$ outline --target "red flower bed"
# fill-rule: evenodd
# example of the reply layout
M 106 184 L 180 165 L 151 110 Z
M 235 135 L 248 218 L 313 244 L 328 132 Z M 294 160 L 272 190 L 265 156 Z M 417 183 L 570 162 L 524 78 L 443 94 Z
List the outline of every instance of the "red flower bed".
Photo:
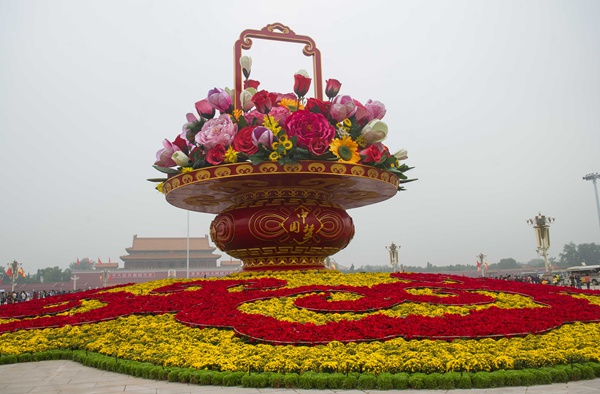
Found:
M 25 329 L 37 329 L 98 322 L 132 314 L 150 314 L 173 313 L 178 321 L 192 326 L 233 328 L 239 335 L 270 343 L 326 343 L 334 340 L 344 342 L 388 339 L 392 337 L 446 339 L 460 338 L 507 337 L 541 333 L 569 322 L 600 321 L 600 306 L 592 304 L 586 300 L 573 297 L 566 293 L 600 294 L 596 291 L 586 292 L 569 288 L 485 279 L 477 279 L 427 274 L 391 274 L 409 282 L 383 283 L 372 286 L 322 285 L 310 285 L 290 289 L 284 288 L 286 281 L 278 279 L 243 279 L 201 280 L 176 283 L 156 289 L 149 295 L 136 296 L 125 291 L 105 293 L 97 290 L 69 294 L 0 307 L 0 318 L 42 317 L 21 320 L 0 324 L 0 333 Z M 295 302 L 296 307 L 324 313 L 340 312 L 351 313 L 363 313 L 389 309 L 403 302 L 457 305 L 489 304 L 494 301 L 492 297 L 475 293 L 482 290 L 506 293 L 517 293 L 530 298 L 544 307 L 532 309 L 525 308 L 503 309 L 493 306 L 480 310 L 473 310 L 466 315 L 448 314 L 433 317 L 417 315 L 395 317 L 374 313 L 356 320 L 343 320 L 322 325 L 281 321 L 269 316 L 243 313 L 237 306 L 253 301 L 295 296 L 308 293 L 317 293 L 298 298 Z M 79 307 L 83 299 L 97 300 L 107 305 L 90 311 L 62 316 L 55 314 Z M 361 296 L 351 301 L 332 301 L 328 296 L 334 292 L 347 292 Z M 416 295 L 406 290 L 424 288 L 451 296 Z M 230 291 L 235 286 L 242 286 L 242 291 Z

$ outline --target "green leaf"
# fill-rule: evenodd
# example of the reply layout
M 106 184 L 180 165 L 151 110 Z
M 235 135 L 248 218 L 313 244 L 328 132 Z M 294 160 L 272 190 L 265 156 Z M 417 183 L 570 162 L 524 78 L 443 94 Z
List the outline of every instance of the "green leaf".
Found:
M 153 165 L 154 168 L 159 171 L 163 173 L 170 174 L 178 174 L 179 172 L 178 170 L 168 167 L 162 167 L 157 165 Z
M 147 181 L 154 182 L 163 182 L 167 180 L 169 178 L 150 178 L 148 179 L 147 180 Z

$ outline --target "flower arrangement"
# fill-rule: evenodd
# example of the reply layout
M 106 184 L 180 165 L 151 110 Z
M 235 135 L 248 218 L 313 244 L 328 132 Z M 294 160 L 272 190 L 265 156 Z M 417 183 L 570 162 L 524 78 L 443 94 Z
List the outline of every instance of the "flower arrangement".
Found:
M 247 161 L 257 164 L 264 162 L 276 162 L 282 165 L 295 163 L 301 160 L 328 160 L 369 165 L 394 173 L 400 180 L 400 184 L 409 182 L 405 174 L 410 168 L 403 161 L 407 159 L 407 151 L 402 149 L 392 154 L 383 142 L 387 138 L 388 127 L 382 120 L 386 113 L 386 107 L 381 102 L 370 100 L 363 104 L 347 95 L 340 95 L 341 83 L 334 79 L 327 80 L 325 91 L 328 101 L 305 97 L 312 83 L 306 71 L 301 70 L 294 75 L 293 93 L 277 93 L 258 89 L 261 82 L 249 79 L 252 61 L 249 56 L 242 56 L 240 60 L 244 77 L 244 89 L 240 94 L 241 108 L 234 108 L 233 90 L 216 88 L 209 91 L 206 98 L 195 103 L 198 116 L 188 112 L 181 134 L 172 141 L 164 140 L 162 149 L 158 151 L 154 167 L 161 172 L 171 175 L 187 172 L 203 167 Z M 165 178 L 156 178 L 149 181 L 164 182 Z M 161 190 L 162 183 L 156 188 Z
M 165 367 L 178 367 L 212 371 L 290 373 L 322 372 L 333 373 L 366 372 L 375 374 L 390 373 L 440 373 L 490 371 L 527 368 L 540 368 L 572 362 L 600 362 L 597 344 L 600 339 L 600 292 L 554 286 L 430 274 L 345 274 L 333 271 L 282 271 L 238 274 L 223 278 L 177 280 L 169 279 L 62 295 L 0 307 L 0 354 L 15 355 L 65 349 L 88 351 Z

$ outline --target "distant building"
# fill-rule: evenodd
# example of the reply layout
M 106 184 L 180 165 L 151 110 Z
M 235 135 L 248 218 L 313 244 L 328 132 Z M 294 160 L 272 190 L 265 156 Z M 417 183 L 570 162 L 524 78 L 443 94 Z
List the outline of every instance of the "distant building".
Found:
M 131 248 L 125 248 L 129 255 L 119 256 L 124 263 L 124 270 L 168 270 L 170 269 L 179 270 L 187 268 L 187 244 L 188 238 L 144 238 L 134 235 Z M 217 267 L 217 261 L 221 256 L 213 253 L 217 248 L 210 246 L 208 236 L 203 237 L 189 237 L 189 269 L 200 269 L 213 268 Z

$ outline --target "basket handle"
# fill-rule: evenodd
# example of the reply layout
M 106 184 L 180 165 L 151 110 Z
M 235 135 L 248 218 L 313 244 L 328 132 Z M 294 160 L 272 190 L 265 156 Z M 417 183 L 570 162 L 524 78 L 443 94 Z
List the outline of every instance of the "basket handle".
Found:
M 240 59 L 242 55 L 242 49 L 247 50 L 251 48 L 252 44 L 251 37 L 263 39 L 288 42 L 305 43 L 303 50 L 303 54 L 307 56 L 313 56 L 314 93 L 314 97 L 320 100 L 323 99 L 322 91 L 323 91 L 322 81 L 321 54 L 313 39 L 307 36 L 297 35 L 288 27 L 280 23 L 274 23 L 266 26 L 259 30 L 254 30 L 248 29 L 243 31 L 234 46 L 234 66 L 235 88 L 234 92 L 235 100 L 235 108 L 241 108 L 240 95 L 242 91 L 242 68 L 240 64 Z

